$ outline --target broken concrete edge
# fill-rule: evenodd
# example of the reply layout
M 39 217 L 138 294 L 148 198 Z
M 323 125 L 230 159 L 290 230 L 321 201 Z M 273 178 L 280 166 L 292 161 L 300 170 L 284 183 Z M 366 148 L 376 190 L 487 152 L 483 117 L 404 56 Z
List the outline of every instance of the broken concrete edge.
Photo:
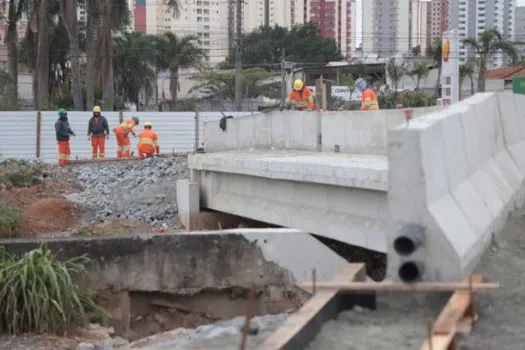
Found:
M 336 318 L 341 311 L 347 310 L 357 305 L 372 309 L 376 309 L 376 298 L 375 293 L 367 294 L 357 294 L 341 293 L 337 291 L 319 291 L 304 305 L 294 314 L 290 316 L 282 326 L 269 337 L 258 350 L 271 350 L 282 349 L 289 350 L 306 348 L 310 342 L 314 340 L 325 322 Z M 365 265 L 361 263 L 355 263 L 342 270 L 333 281 L 335 283 L 345 283 L 351 281 L 366 281 Z
M 158 334 L 152 335 L 148 337 L 140 339 L 134 342 L 130 343 L 130 348 L 141 349 L 148 349 L 149 347 L 145 345 L 155 342 L 158 342 L 164 340 L 164 339 L 168 340 L 173 338 L 184 332 L 185 328 L 178 328 L 173 330 Z

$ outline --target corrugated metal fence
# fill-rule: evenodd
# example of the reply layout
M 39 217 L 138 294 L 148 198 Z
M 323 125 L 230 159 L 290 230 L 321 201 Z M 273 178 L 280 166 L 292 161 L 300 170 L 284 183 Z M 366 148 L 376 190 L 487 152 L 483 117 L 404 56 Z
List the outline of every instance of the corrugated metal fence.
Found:
M 55 135 L 54 124 L 58 118 L 56 112 L 31 112 L 0 112 L 0 157 L 8 158 L 33 159 L 37 157 L 46 162 L 55 162 L 57 158 L 57 144 Z M 162 153 L 175 152 L 190 152 L 194 150 L 198 142 L 200 147 L 203 142 L 203 126 L 206 121 L 219 120 L 223 115 L 219 112 L 136 112 L 132 113 L 105 112 L 101 113 L 108 119 L 110 131 L 119 124 L 121 118 L 127 119 L 137 115 L 140 119 L 140 126 L 136 129 L 140 132 L 145 121 L 153 122 L 153 129 L 158 133 Z M 88 122 L 93 113 L 90 112 L 68 112 L 68 117 L 72 130 L 76 133 L 76 137 L 71 138 L 72 159 L 87 159 L 91 157 L 91 146 L 87 136 L 87 130 Z M 107 142 L 106 151 L 107 157 L 116 157 L 116 143 L 115 136 L 111 132 L 111 138 Z M 239 116 L 249 114 L 249 112 L 228 112 L 228 115 Z M 137 139 L 131 138 L 132 150 L 136 150 Z

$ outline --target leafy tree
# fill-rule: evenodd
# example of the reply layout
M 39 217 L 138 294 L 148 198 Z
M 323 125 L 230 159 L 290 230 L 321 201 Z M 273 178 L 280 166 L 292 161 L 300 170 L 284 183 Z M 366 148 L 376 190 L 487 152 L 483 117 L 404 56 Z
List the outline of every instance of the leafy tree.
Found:
M 392 85 L 392 89 L 394 90 L 394 94 L 397 94 L 399 83 L 403 77 L 407 72 L 407 65 L 405 61 L 398 64 L 395 59 L 396 58 L 391 58 L 387 63 L 386 68 L 386 72 L 390 78 Z
M 355 80 L 352 74 L 344 74 L 341 76 L 341 80 L 344 85 L 348 86 L 350 93 L 350 101 L 352 100 L 352 96 L 354 91 L 355 91 Z
M 197 75 L 195 75 L 192 79 L 200 82 L 189 91 L 207 90 L 214 94 L 215 96 L 233 100 L 235 96 L 235 71 L 212 71 Z M 241 71 L 242 77 L 242 86 L 244 87 L 243 96 L 245 98 L 251 98 L 260 96 L 261 94 L 265 94 L 272 90 L 272 86 L 278 85 L 277 89 L 275 89 L 274 94 L 278 96 L 280 93 L 280 83 L 276 83 L 264 84 L 264 81 L 271 77 L 272 74 L 260 67 L 246 69 Z
M 485 88 L 487 65 L 488 59 L 495 54 L 506 54 L 514 61 L 516 61 L 518 56 L 515 46 L 510 42 L 504 39 L 497 29 L 489 29 L 479 33 L 477 38 L 470 37 L 462 40 L 465 45 L 473 49 L 476 55 L 476 61 L 478 69 L 478 92 L 484 92 Z
M 77 6 L 79 5 L 77 0 L 59 0 L 60 12 L 60 18 L 66 32 L 69 44 L 69 53 L 68 57 L 71 64 L 71 91 L 73 99 L 73 110 L 83 110 L 82 88 L 80 58 L 80 42 L 77 17 Z
M 115 38 L 114 57 L 114 66 L 115 76 L 119 92 L 121 92 L 123 100 L 127 102 L 134 102 L 138 111 L 140 108 L 139 96 L 141 91 L 148 90 L 155 81 L 156 76 L 154 68 L 154 56 L 151 55 L 155 48 L 155 42 L 142 34 L 138 32 L 124 33 L 119 37 Z
M 411 51 L 413 56 L 415 57 L 419 57 L 421 54 L 421 46 L 419 45 L 416 46 L 411 49 Z
M 428 77 L 430 70 L 430 66 L 427 62 L 421 61 L 416 61 L 418 62 L 414 62 L 414 66 L 413 67 L 408 73 L 416 82 L 416 90 L 419 90 L 421 79 Z
M 428 45 L 427 50 L 427 57 L 431 59 L 433 63 L 437 66 L 438 71 L 435 89 L 435 96 L 438 97 L 440 96 L 440 90 L 442 70 L 442 38 L 440 37 L 434 40 L 433 42 Z
M 171 32 L 167 32 L 158 37 L 157 48 L 158 48 L 156 62 L 158 70 L 169 70 L 170 74 L 170 91 L 172 100 L 176 103 L 179 87 L 179 73 L 180 69 L 191 68 L 196 68 L 200 70 L 204 67 L 206 56 L 205 51 L 199 46 L 199 42 L 197 37 L 191 35 L 180 37 Z
M 343 59 L 334 39 L 321 37 L 319 28 L 314 23 L 308 23 L 303 25 L 296 25 L 289 30 L 286 28 L 278 26 L 271 27 L 263 26 L 243 36 L 242 40 L 243 64 L 247 66 L 263 66 L 268 69 L 280 69 L 280 64 L 282 56 L 281 49 L 285 48 L 286 60 L 304 64 L 320 64 Z M 235 49 L 233 49 L 226 59 L 224 67 L 232 68 L 235 62 Z

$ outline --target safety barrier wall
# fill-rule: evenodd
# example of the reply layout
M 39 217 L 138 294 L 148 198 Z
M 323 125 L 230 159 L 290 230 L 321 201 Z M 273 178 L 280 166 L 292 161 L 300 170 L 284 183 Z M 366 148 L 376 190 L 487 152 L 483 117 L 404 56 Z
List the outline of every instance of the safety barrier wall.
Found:
M 333 112 L 314 112 L 310 113 L 293 111 L 273 112 L 232 119 L 228 119 L 225 132 L 220 128 L 218 121 L 209 122 L 205 124 L 204 145 L 207 152 L 253 148 L 270 148 L 333 152 L 338 146 L 339 152 L 361 154 L 373 154 L 386 155 L 387 137 L 387 130 L 397 126 L 405 121 L 405 110 L 381 110 L 364 112 L 357 111 Z M 442 107 L 412 108 L 414 118 L 442 108 Z
M 508 93 L 485 93 L 475 95 L 440 112 L 432 113 L 389 132 L 389 178 L 388 203 L 391 221 L 388 230 L 388 274 L 390 278 L 407 282 L 419 280 L 460 280 L 473 270 L 494 236 L 503 226 L 510 211 L 523 203 L 525 171 L 525 116 L 521 111 L 525 110 L 525 97 Z
M 29 111 L 27 112 L 0 112 L 0 157 L 30 159 L 39 158 L 46 162 L 55 162 L 57 158 L 57 148 L 54 127 L 57 117 L 56 112 L 43 112 Z M 136 129 L 140 131 L 145 121 L 150 121 L 154 124 L 153 128 L 159 135 L 161 152 L 186 152 L 193 151 L 198 145 L 202 145 L 203 135 L 203 126 L 206 121 L 220 119 L 223 115 L 219 112 L 125 112 L 121 114 L 117 112 L 102 112 L 107 119 L 111 130 L 119 124 L 121 118 L 129 118 L 137 115 L 141 120 L 141 125 Z M 91 112 L 69 112 L 68 117 L 71 127 L 77 136 L 71 138 L 72 159 L 83 159 L 91 157 L 90 143 L 87 138 L 87 127 Z M 108 157 L 116 157 L 116 140 L 112 134 L 110 139 L 106 144 L 106 153 Z M 132 150 L 136 149 L 137 139 L 131 138 Z M 230 113 L 235 116 L 248 114 L 246 112 Z

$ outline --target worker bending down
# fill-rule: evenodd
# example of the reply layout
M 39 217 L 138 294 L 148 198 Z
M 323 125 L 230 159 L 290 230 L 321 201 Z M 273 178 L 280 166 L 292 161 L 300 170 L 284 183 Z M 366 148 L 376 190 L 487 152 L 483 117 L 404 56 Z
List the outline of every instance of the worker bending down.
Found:
M 131 151 L 129 135 L 130 133 L 134 136 L 136 136 L 133 127 L 139 125 L 139 117 L 133 117 L 129 120 L 126 120 L 117 127 L 113 129 L 114 133 L 116 134 L 117 146 L 117 158 L 121 159 L 130 157 L 130 149 Z
M 379 110 L 377 95 L 373 89 L 372 88 L 371 84 L 367 82 L 366 87 L 362 93 L 361 98 L 361 110 Z
M 69 140 L 71 135 L 75 136 L 75 133 L 71 130 L 69 122 L 68 123 L 67 113 L 65 109 L 62 108 L 58 110 L 58 114 L 59 118 L 55 124 L 56 137 L 58 145 L 58 162 L 59 166 L 64 166 L 68 164 L 70 157 L 71 152 L 70 147 Z
M 139 159 L 144 159 L 144 157 L 152 157 L 156 151 L 157 156 L 160 152 L 160 147 L 158 143 L 158 136 L 156 132 L 152 130 L 152 122 L 145 122 L 144 126 L 144 130 L 139 135 L 140 140 L 138 144 L 138 155 Z
M 293 88 L 288 95 L 286 99 L 285 104 L 281 104 L 280 111 L 286 108 L 290 108 L 293 110 L 301 110 L 312 111 L 314 108 L 314 104 L 313 93 L 311 89 L 305 86 L 302 80 L 299 79 L 295 80 Z

